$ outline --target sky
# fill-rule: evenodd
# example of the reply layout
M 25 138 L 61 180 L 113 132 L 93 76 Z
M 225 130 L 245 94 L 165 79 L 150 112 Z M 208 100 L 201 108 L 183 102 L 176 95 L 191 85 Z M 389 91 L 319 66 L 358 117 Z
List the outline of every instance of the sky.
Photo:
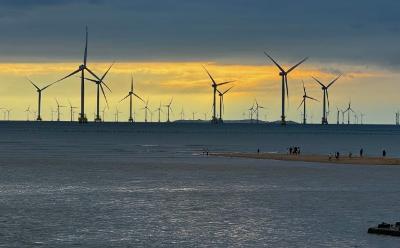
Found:
M 309 95 L 322 101 L 322 90 L 310 76 L 316 77 L 327 83 L 340 74 L 344 74 L 330 89 L 330 122 L 336 122 L 336 108 L 344 109 L 350 100 L 353 108 L 358 114 L 364 113 L 366 123 L 394 123 L 395 111 L 400 108 L 397 96 L 400 64 L 400 16 L 398 12 L 400 2 L 387 0 L 381 1 L 320 1 L 316 0 L 294 1 L 238 0 L 225 1 L 165 0 L 138 0 L 132 1 L 112 0 L 0 0 L 0 82 L 4 85 L 0 89 L 0 107 L 12 110 L 11 119 L 27 119 L 25 109 L 37 110 L 37 96 L 35 90 L 26 79 L 28 77 L 42 86 L 54 81 L 75 69 L 82 63 L 85 26 L 89 28 L 88 66 L 101 75 L 114 60 L 116 62 L 105 80 L 113 92 L 107 94 L 110 105 L 106 113 L 106 120 L 112 120 L 117 107 L 121 113 L 120 120 L 128 119 L 128 102 L 118 103 L 129 91 L 131 73 L 134 78 L 135 90 L 143 99 L 148 100 L 150 108 L 154 110 L 161 104 L 165 104 L 173 98 L 173 119 L 179 119 L 181 110 L 185 111 L 185 118 L 192 118 L 195 111 L 195 118 L 210 118 L 212 99 L 211 82 L 201 66 L 205 65 L 218 82 L 234 80 L 234 87 L 225 97 L 225 119 L 235 119 L 248 118 L 248 110 L 256 100 L 265 108 L 260 113 L 260 119 L 277 120 L 280 115 L 280 80 L 277 69 L 262 52 L 267 52 L 287 69 L 305 57 L 310 57 L 305 63 L 289 74 L 289 102 L 287 114 L 289 120 L 300 121 L 301 113 L 297 108 L 302 99 L 302 80 Z M 73 77 L 47 89 L 43 97 L 43 118 L 51 119 L 51 108 L 55 109 L 55 97 L 63 105 L 72 104 L 79 107 L 80 88 L 79 79 Z M 86 113 L 91 120 L 95 107 L 95 85 L 88 82 L 86 86 Z M 322 107 L 321 102 L 309 102 L 308 107 L 308 120 L 316 123 L 321 121 Z M 143 103 L 134 101 L 138 121 L 144 118 Z M 66 107 L 61 118 L 68 119 L 69 115 Z

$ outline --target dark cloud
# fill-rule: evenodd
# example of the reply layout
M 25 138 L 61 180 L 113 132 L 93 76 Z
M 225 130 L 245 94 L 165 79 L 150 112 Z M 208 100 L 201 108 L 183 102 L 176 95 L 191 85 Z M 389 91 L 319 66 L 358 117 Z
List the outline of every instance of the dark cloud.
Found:
M 83 41 L 84 25 L 90 25 L 90 55 L 92 59 L 107 60 L 214 60 L 243 63 L 266 63 L 261 51 L 266 50 L 283 60 L 295 61 L 306 55 L 319 62 L 354 63 L 358 64 L 386 66 L 394 68 L 400 66 L 400 17 L 398 13 L 400 2 L 390 0 L 378 1 L 374 0 L 356 1 L 331 1 L 309 0 L 299 1 L 233 0 L 229 1 L 193 0 L 141 0 L 129 1 L 121 0 L 51 1 L 15 0 L 11 1 L 3 0 L 1 4 L 0 17 L 0 32 L 2 37 L 0 45 L 0 58 L 18 60 L 76 59 L 81 56 Z

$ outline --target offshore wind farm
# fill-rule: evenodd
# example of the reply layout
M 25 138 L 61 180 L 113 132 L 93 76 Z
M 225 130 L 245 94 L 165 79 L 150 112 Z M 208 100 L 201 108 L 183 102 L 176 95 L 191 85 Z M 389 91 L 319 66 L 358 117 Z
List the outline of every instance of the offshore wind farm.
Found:
M 400 226 L 398 216 L 400 161 L 400 115 L 398 93 L 399 65 L 398 2 L 365 0 L 362 4 L 342 1 L 324 2 L 313 0 L 304 2 L 240 1 L 125 1 L 121 0 L 45 1 L 7 1 L 0 8 L 0 28 L 3 38 L 0 42 L 0 153 L 0 247 L 334 247 L 398 247 L 398 237 L 368 233 L 371 227 L 382 234 L 398 234 Z

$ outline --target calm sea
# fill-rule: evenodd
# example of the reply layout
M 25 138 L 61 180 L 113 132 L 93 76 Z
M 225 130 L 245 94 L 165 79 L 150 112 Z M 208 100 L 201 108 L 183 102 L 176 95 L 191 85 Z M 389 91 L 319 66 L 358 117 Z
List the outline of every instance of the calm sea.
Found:
M 400 128 L 393 126 L 291 126 L 283 127 L 270 125 L 230 124 L 215 126 L 204 124 L 94 124 L 82 125 L 66 123 L 1 122 L 0 130 L 0 247 L 399 247 L 400 238 L 367 234 L 367 228 L 383 221 L 390 222 L 400 221 L 400 166 L 362 166 L 318 164 L 294 162 L 217 158 L 202 156 L 203 149 L 214 151 L 273 151 L 281 152 L 291 145 L 299 145 L 304 153 L 327 153 L 336 151 L 357 153 L 361 147 L 367 155 L 378 155 L 385 148 L 389 155 L 400 157 Z

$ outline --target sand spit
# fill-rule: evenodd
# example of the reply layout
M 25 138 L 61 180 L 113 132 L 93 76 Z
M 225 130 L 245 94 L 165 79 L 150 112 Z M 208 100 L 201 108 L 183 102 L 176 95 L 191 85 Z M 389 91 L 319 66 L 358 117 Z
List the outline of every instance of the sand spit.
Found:
M 400 159 L 396 158 L 380 157 L 354 157 L 343 156 L 338 159 L 334 157 L 329 158 L 329 155 L 293 155 L 278 153 L 252 153 L 230 152 L 222 152 L 220 153 L 210 153 L 211 156 L 230 157 L 239 158 L 262 159 L 276 160 L 291 161 L 312 162 L 321 163 L 344 164 L 349 164 L 372 165 L 400 165 Z

